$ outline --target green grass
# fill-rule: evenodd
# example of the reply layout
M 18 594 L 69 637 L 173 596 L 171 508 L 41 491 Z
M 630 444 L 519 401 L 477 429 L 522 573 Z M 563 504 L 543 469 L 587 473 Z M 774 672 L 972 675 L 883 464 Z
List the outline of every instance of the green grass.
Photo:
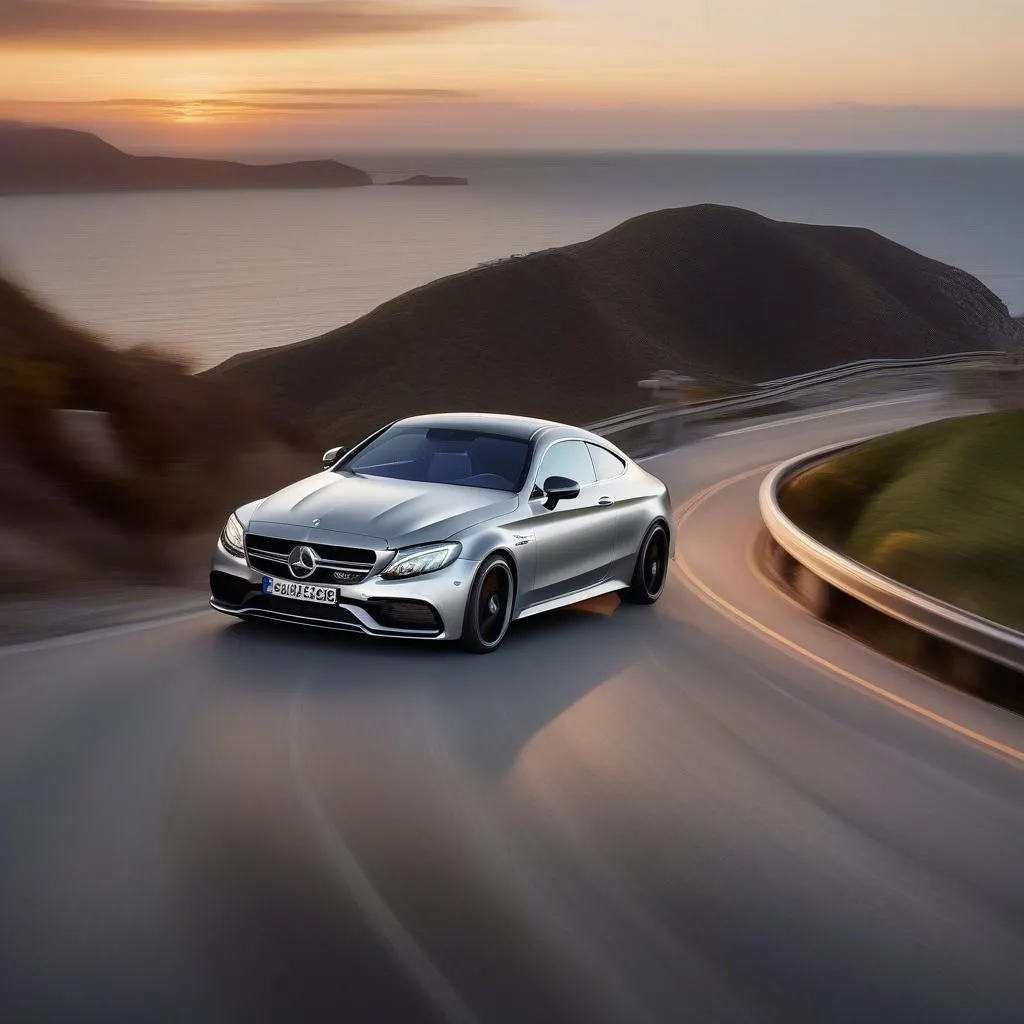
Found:
M 893 578 L 970 611 L 1024 631 L 1024 411 L 1010 411 L 929 424 L 870 442 L 838 457 L 795 480 L 782 497 L 786 512 L 804 529 L 853 558 Z

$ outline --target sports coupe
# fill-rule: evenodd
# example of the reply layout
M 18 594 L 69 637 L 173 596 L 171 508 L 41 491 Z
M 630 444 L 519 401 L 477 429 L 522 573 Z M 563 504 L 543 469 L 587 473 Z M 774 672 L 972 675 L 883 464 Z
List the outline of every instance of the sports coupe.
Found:
M 467 650 L 486 653 L 499 647 L 513 621 L 614 591 L 629 603 L 652 605 L 662 595 L 675 540 L 667 487 L 606 440 L 581 428 L 535 419 L 491 414 L 449 414 L 414 417 L 391 423 L 350 450 L 335 447 L 323 455 L 323 471 L 239 508 L 229 517 L 216 544 L 210 577 L 212 608 L 234 616 L 277 620 L 380 636 L 460 641 Z

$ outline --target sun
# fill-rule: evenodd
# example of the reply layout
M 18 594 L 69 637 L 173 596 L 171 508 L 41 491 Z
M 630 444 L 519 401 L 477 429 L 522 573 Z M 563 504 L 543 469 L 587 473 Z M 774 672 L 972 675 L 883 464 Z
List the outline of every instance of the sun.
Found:
M 197 124 L 207 122 L 211 119 L 211 112 L 205 104 L 193 101 L 188 101 L 179 105 L 175 110 L 173 116 L 174 121 L 181 124 Z

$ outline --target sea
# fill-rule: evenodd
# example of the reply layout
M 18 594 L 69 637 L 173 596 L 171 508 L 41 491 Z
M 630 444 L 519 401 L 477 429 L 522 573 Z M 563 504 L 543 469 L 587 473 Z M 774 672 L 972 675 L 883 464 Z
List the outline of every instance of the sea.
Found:
M 1024 155 L 682 153 L 474 153 L 338 154 L 338 158 L 369 171 L 379 184 L 416 173 L 467 176 L 469 187 L 381 187 L 333 190 L 215 191 L 0 197 L 0 271 L 27 287 L 67 318 L 102 333 L 119 346 L 146 345 L 172 352 L 199 370 L 244 351 L 299 341 L 348 323 L 408 289 L 489 261 L 591 238 L 640 213 L 701 202 L 739 206 L 776 219 L 869 227 L 928 256 L 961 267 L 984 281 L 1017 314 L 1024 314 Z

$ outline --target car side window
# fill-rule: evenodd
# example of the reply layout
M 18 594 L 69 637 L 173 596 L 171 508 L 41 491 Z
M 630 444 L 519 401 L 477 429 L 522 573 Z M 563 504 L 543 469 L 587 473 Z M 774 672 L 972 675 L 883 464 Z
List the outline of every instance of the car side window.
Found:
M 626 467 L 625 462 L 618 456 L 600 446 L 588 443 L 587 445 L 596 471 L 597 479 L 602 481 L 612 479 L 622 475 Z
M 593 465 L 585 443 L 581 441 L 568 440 L 555 443 L 544 456 L 537 477 L 537 484 L 542 487 L 547 479 L 552 476 L 561 476 L 572 480 L 583 486 L 593 483 L 597 480 Z

